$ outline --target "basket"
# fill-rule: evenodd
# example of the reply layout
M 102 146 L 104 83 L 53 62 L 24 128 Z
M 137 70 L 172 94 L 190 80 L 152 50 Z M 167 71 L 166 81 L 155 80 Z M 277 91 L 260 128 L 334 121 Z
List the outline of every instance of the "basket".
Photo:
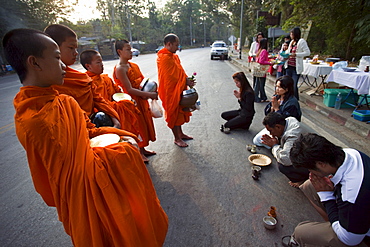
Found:
M 262 154 L 253 154 L 248 157 L 249 162 L 253 164 L 253 165 L 262 166 L 266 166 L 270 165 L 272 161 L 270 160 L 272 159 L 267 156 Z

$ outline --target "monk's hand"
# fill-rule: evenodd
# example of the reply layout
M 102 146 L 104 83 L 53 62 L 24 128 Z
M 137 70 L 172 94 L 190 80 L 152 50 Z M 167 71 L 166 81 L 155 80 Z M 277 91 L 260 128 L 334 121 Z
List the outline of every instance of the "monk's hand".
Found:
M 152 99 L 158 100 L 158 92 L 150 92 L 150 96 L 148 96 Z
M 261 137 L 262 143 L 270 147 L 272 147 L 277 144 L 279 143 L 277 139 L 277 138 L 269 136 L 269 135 L 266 134 Z
M 241 98 L 240 93 L 239 91 L 235 90 L 234 91 L 234 96 L 239 99 Z
M 195 79 L 192 79 L 186 78 L 186 85 L 190 86 L 188 87 L 193 87 L 196 83 Z
M 334 185 L 332 181 L 327 177 L 321 177 L 317 175 L 316 175 L 311 172 L 309 176 L 309 178 L 313 186 L 317 192 L 324 191 L 334 191 Z
M 127 142 L 129 143 L 138 149 L 139 149 L 139 147 L 137 143 L 134 138 L 133 138 L 129 136 L 123 136 L 122 138 L 121 136 L 121 141 Z
M 111 117 L 113 123 L 113 127 L 117 128 L 118 129 L 122 128 L 121 127 L 121 125 L 118 119 L 114 117 L 111 116 Z

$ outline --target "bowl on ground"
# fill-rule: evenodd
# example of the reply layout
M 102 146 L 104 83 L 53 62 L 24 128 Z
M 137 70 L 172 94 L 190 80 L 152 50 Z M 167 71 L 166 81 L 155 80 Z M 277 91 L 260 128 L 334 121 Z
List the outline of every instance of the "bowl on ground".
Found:
M 264 216 L 263 219 L 263 221 L 265 228 L 270 230 L 275 229 L 275 228 L 277 224 L 277 220 L 273 217 L 269 216 Z
M 262 154 L 253 154 L 249 156 L 248 159 L 251 164 L 258 166 L 266 166 L 270 165 L 272 161 L 270 160 L 272 159 L 267 156 Z

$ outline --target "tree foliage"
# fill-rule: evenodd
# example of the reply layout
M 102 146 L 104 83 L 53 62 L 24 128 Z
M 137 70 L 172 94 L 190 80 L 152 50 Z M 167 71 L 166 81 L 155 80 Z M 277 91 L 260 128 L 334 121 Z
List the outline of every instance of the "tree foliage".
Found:
M 246 36 L 250 42 L 257 32 L 262 31 L 266 36 L 268 27 L 263 17 L 257 17 L 257 11 L 267 11 L 274 15 L 281 13 L 281 23 L 284 30 L 288 32 L 292 28 L 296 26 L 306 28 L 308 23 L 312 23 L 307 41 L 312 52 L 349 59 L 353 57 L 359 58 L 370 49 L 370 0 L 364 0 L 262 0 L 244 0 L 243 14 L 241 18 L 241 0 L 168 0 L 164 8 L 158 9 L 153 0 L 91 0 L 97 2 L 97 8 L 103 14 L 101 19 L 72 23 L 68 20 L 67 15 L 72 6 L 66 6 L 64 0 L 0 0 L 0 23 L 1 37 L 7 31 L 14 28 L 23 27 L 35 28 L 41 30 L 49 24 L 58 22 L 63 23 L 73 28 L 79 36 L 88 36 L 101 37 L 101 39 L 112 38 L 145 41 L 151 49 L 161 44 L 165 33 L 175 33 L 180 37 L 182 45 L 191 46 L 207 45 L 216 40 L 223 40 L 227 43 L 229 35 L 240 36 L 240 20 L 243 19 L 242 32 L 242 41 Z M 74 0 L 71 5 L 78 4 L 78 0 Z

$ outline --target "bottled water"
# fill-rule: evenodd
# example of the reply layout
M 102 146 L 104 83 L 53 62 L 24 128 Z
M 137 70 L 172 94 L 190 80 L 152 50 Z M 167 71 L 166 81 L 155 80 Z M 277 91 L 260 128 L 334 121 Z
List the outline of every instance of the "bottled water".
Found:
M 337 97 L 336 98 L 335 105 L 335 109 L 340 109 L 341 105 L 342 98 L 341 93 L 338 93 Z

